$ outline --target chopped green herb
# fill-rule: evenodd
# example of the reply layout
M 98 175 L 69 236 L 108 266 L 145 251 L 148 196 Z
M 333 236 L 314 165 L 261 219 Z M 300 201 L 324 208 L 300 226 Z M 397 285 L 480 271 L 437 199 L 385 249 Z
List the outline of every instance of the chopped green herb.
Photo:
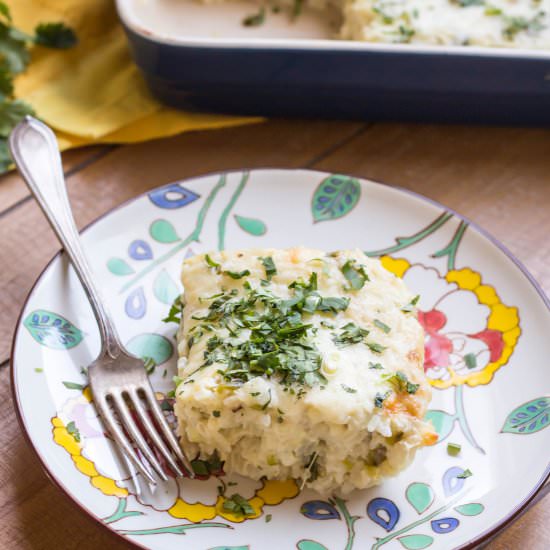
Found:
M 414 35 L 416 31 L 412 28 L 404 25 L 400 25 L 398 29 L 399 33 L 399 35 L 397 41 L 401 43 L 409 43 Z
M 487 5 L 484 11 L 484 14 L 488 16 L 495 16 L 502 15 L 502 10 L 496 7 Z
M 259 258 L 265 270 L 267 279 L 269 282 L 273 276 L 277 274 L 277 270 L 272 257 L 263 257 Z
M 167 369 L 164 369 L 163 374 L 162 372 L 162 376 L 164 379 L 167 375 Z
M 485 0 L 452 0 L 452 3 L 459 5 L 461 7 L 466 7 L 483 5 Z
M 383 369 L 383 366 L 379 363 L 377 363 L 369 362 L 369 368 L 372 369 L 379 369 L 377 370 Z
M 77 427 L 76 426 L 74 421 L 70 421 L 66 426 L 67 432 L 71 435 L 72 435 L 74 439 L 77 443 L 81 441 L 81 436 L 79 431 Z
M 459 479 L 465 479 L 472 476 L 473 474 L 470 469 L 467 469 L 462 472 L 462 473 L 457 475 L 456 477 Z
M 383 403 L 388 396 L 392 393 L 388 391 L 383 394 L 378 392 L 377 392 L 375 396 L 374 403 L 375 407 L 379 408 L 383 408 Z
M 469 353 L 464 356 L 464 360 L 466 365 L 468 369 L 472 369 L 477 367 L 477 360 L 476 355 L 472 353 Z
M 255 397 L 261 394 L 261 392 L 251 392 L 250 395 L 254 397 Z
M 352 388 L 344 384 L 341 384 L 341 387 L 348 393 L 357 393 L 357 389 Z
M 512 41 L 518 33 L 525 32 L 530 35 L 536 35 L 537 33 L 545 28 L 544 21 L 544 12 L 538 12 L 536 15 L 529 19 L 521 16 L 513 17 L 503 16 L 504 27 L 502 33 L 505 39 Z
M 251 516 L 256 514 L 253 508 L 250 504 L 245 498 L 238 494 L 233 494 L 230 498 L 225 500 L 223 504 L 223 509 L 234 514 L 238 516 Z
M 418 384 L 411 383 L 406 375 L 402 371 L 398 371 L 390 374 L 382 374 L 382 379 L 389 382 L 393 385 L 395 390 L 399 392 L 406 392 L 410 394 L 415 394 L 417 391 L 420 385 Z
M 361 328 L 352 322 L 350 322 L 342 327 L 342 331 L 338 334 L 333 334 L 333 341 L 338 347 L 342 347 L 362 342 L 369 331 Z
M 59 22 L 60 23 L 45 23 L 37 25 L 35 29 L 35 43 L 47 47 L 59 49 L 66 49 L 75 45 L 78 41 L 74 31 L 63 23 Z
M 294 19 L 298 17 L 301 14 L 303 5 L 303 0 L 294 0 L 293 8 L 292 13 Z
M 460 453 L 461 449 L 461 445 L 454 443 L 448 443 L 447 446 L 447 453 L 452 456 L 456 456 Z
M 374 323 L 375 326 L 383 331 L 383 332 L 388 333 L 391 331 L 391 327 L 388 326 L 388 325 L 377 319 L 375 319 L 373 323 Z
M 240 272 L 225 271 L 222 273 L 234 279 L 240 279 L 246 276 L 250 275 L 250 271 L 247 269 Z
M 221 264 L 216 262 L 211 258 L 209 254 L 205 254 L 205 260 L 208 266 L 216 270 L 216 272 L 219 272 L 220 270 Z
M 381 345 L 377 343 L 368 342 L 367 345 L 372 352 L 380 354 L 386 349 L 386 347 Z
M 345 263 L 341 269 L 342 273 L 349 283 L 347 290 L 360 290 L 364 285 L 366 281 L 369 281 L 369 277 L 365 271 L 365 266 L 361 265 L 356 265 L 357 263 L 355 259 L 350 259 Z
M 172 304 L 167 317 L 163 318 L 162 321 L 167 323 L 172 322 L 180 324 L 183 307 L 183 304 L 181 300 L 181 296 L 178 296 Z
M 147 374 L 147 375 L 151 375 L 154 372 L 157 365 L 155 360 L 151 357 L 144 357 L 144 368 Z
M 309 475 L 306 481 L 313 481 L 317 479 L 319 475 L 319 466 L 317 461 L 318 457 L 318 453 L 314 451 L 310 456 L 307 464 L 305 468 L 306 472 L 310 474 Z
M 267 523 L 271 522 L 272 518 L 272 514 L 267 514 L 265 517 L 265 522 Z
M 408 313 L 412 312 L 417 304 L 421 296 L 417 295 L 410 301 L 410 302 L 401 308 L 401 311 Z
M 205 461 L 200 460 L 196 459 L 191 461 L 191 464 L 193 471 L 196 475 L 203 476 L 208 476 L 210 472 L 209 471 L 208 467 Z
M 265 21 L 265 9 L 262 5 L 259 12 L 255 14 L 251 14 L 243 19 L 242 24 L 247 27 L 254 27 L 261 26 Z
M 217 418 L 219 418 L 221 414 L 219 410 L 214 410 L 212 413 L 213 416 Z
M 86 387 L 85 386 L 79 383 L 76 383 L 68 381 L 62 381 L 63 385 L 68 389 L 80 390 L 80 391 L 84 389 Z
M 41 368 L 35 368 L 34 371 L 38 373 L 42 373 L 43 371 L 43 369 Z

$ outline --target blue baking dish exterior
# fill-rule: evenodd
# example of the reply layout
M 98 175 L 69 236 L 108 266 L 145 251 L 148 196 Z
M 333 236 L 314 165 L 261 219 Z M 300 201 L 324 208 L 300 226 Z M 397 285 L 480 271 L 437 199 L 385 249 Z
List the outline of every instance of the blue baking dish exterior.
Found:
M 339 43 L 333 48 L 305 44 L 291 47 L 287 43 L 278 47 L 273 45 L 212 43 L 172 43 L 124 24 L 131 51 L 153 94 L 165 104 L 188 110 L 247 115 L 372 120 L 399 120 L 404 121 L 542 126 L 550 126 L 550 52 L 515 52 L 465 47 L 446 48 L 361 44 Z

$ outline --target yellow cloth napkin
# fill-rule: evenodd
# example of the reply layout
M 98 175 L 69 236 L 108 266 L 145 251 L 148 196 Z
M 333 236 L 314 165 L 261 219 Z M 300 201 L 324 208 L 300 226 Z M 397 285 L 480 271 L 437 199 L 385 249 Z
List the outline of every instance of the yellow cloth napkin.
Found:
M 16 79 L 15 96 L 31 104 L 40 118 L 55 129 L 61 150 L 92 143 L 129 143 L 178 134 L 185 131 L 224 127 L 255 122 L 262 119 L 182 112 L 162 105 L 151 96 L 138 70 L 130 56 L 124 32 L 118 20 L 113 0 L 13 0 L 8 2 L 16 26 L 29 34 L 39 22 L 63 22 L 74 29 L 80 42 L 69 50 L 54 50 L 38 46 L 32 48 L 32 60 L 27 70 Z

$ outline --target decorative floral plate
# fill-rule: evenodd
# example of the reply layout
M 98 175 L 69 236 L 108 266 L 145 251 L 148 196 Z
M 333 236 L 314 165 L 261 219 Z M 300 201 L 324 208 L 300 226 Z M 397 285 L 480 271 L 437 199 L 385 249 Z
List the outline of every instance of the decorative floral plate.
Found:
M 64 254 L 55 257 L 32 289 L 18 324 L 13 349 L 13 386 L 22 426 L 52 479 L 87 513 L 116 534 L 141 547 L 155 549 L 174 547 L 198 550 L 312 550 L 469 548 L 488 538 L 525 507 L 548 477 L 550 440 L 550 337 L 550 309 L 545 296 L 521 266 L 503 248 L 464 219 L 431 201 L 407 192 L 347 176 L 308 171 L 260 170 L 212 175 L 160 187 L 111 212 L 85 231 L 82 238 L 122 337 L 133 354 L 153 358 L 157 365 L 150 376 L 167 415 L 171 415 L 170 382 L 175 372 L 175 326 L 161 322 L 174 298 L 180 293 L 179 272 L 182 259 L 209 249 L 305 245 L 329 250 L 358 247 L 382 259 L 383 264 L 421 295 L 419 318 L 426 331 L 425 370 L 435 394 L 428 414 L 440 436 L 440 443 L 419 452 L 411 468 L 374 489 L 358 491 L 343 499 L 299 490 L 295 482 L 255 482 L 240 477 L 217 476 L 206 463 L 200 480 L 171 479 L 152 493 L 142 481 L 139 495 L 98 421 L 83 369 L 99 352 L 99 336 L 89 304 Z M 247 499 L 255 514 L 244 518 L 224 510 L 220 485 Z M 448 442 L 462 446 L 457 457 L 447 453 Z

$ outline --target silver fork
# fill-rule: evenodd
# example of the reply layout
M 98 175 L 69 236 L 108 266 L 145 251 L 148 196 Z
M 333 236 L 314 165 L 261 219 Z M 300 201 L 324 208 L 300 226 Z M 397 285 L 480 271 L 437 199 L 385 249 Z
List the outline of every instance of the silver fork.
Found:
M 129 354 L 122 346 L 112 320 L 102 300 L 95 284 L 90 266 L 83 252 L 67 195 L 61 161 L 54 132 L 43 123 L 31 117 L 26 117 L 12 132 L 9 138 L 9 146 L 17 168 L 45 215 L 67 254 L 89 300 L 99 327 L 101 342 L 100 355 L 88 366 L 88 374 L 95 405 L 108 431 L 121 449 L 141 474 L 152 484 L 157 484 L 146 462 L 162 480 L 168 479 L 153 449 L 162 455 L 176 475 L 184 475 L 179 465 L 185 466 L 188 476 L 193 477 L 193 471 L 169 426 L 156 399 L 145 370 L 143 361 Z M 133 417 L 131 406 L 151 444 L 147 441 Z M 136 448 L 147 461 L 140 460 Z

